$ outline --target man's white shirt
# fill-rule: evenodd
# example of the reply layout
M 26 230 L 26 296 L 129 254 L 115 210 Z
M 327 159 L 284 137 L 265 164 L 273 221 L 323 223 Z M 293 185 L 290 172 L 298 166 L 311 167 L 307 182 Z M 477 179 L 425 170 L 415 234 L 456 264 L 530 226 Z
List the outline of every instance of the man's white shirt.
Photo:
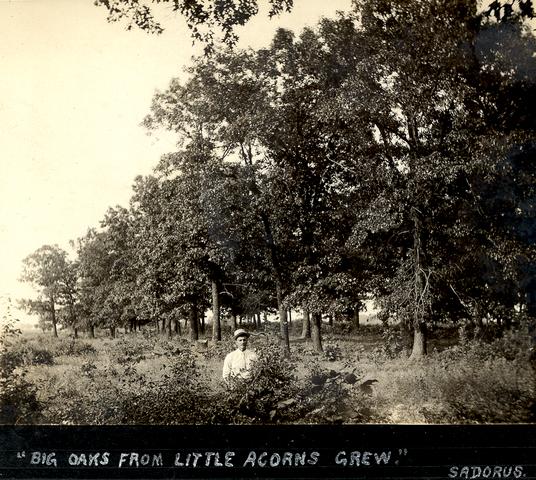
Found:
M 250 376 L 252 363 L 258 358 L 255 352 L 248 350 L 241 351 L 240 349 L 236 349 L 225 357 L 223 368 L 223 378 L 227 379 L 230 377 L 236 377 L 247 378 Z

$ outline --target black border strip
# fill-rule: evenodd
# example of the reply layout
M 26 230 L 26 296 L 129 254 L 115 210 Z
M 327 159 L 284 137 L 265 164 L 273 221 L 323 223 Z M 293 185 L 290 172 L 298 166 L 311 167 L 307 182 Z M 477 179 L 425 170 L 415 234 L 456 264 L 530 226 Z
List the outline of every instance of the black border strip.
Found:
M 536 425 L 485 425 L 469 426 L 371 425 L 225 426 L 189 426 L 0 426 L 0 478 L 289 478 L 389 478 L 393 479 L 504 478 L 536 479 Z M 199 459 L 194 462 L 194 453 Z

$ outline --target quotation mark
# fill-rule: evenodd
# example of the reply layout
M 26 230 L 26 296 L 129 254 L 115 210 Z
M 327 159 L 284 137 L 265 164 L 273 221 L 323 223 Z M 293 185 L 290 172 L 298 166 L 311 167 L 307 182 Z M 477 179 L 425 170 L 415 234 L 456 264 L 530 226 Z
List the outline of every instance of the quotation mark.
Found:
M 403 456 L 407 455 L 408 451 L 408 450 L 404 448 L 405 449 L 398 449 L 398 453 L 400 457 Z M 399 461 L 398 459 L 394 461 L 395 465 L 399 465 Z
M 26 452 L 24 451 L 21 451 L 17 452 L 17 458 L 20 459 L 25 458 L 26 456 Z

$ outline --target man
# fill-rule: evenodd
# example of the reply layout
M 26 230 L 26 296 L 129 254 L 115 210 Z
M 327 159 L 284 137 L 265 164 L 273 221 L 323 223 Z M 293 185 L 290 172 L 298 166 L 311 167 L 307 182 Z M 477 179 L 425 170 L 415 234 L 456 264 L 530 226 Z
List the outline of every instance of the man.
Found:
M 255 352 L 247 349 L 247 345 L 250 334 L 245 329 L 239 329 L 234 332 L 235 344 L 237 348 L 226 356 L 223 367 L 223 380 L 229 380 L 233 378 L 239 378 L 246 379 L 250 377 L 252 363 L 256 361 L 258 357 Z

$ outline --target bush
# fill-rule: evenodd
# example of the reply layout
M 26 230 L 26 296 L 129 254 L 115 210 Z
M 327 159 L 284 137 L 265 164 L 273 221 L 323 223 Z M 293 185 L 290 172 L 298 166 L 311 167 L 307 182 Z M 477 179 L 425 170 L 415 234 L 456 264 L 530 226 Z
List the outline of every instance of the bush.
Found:
M 259 345 L 256 350 L 259 359 L 253 367 L 251 377 L 247 379 L 236 379 L 223 391 L 215 394 L 210 401 L 211 409 L 211 422 L 216 423 L 233 423 L 246 424 L 279 422 L 295 418 L 298 404 L 297 395 L 299 391 L 298 384 L 295 374 L 295 366 L 293 362 L 282 355 L 280 345 L 272 342 Z
M 303 416 L 306 421 L 317 423 L 330 423 L 342 421 L 342 415 L 348 413 L 348 401 L 349 395 L 348 384 L 344 383 L 343 374 L 332 369 L 328 370 L 323 368 L 316 362 L 313 364 L 305 381 L 300 395 L 303 408 Z
M 15 368 L 33 365 L 54 365 L 54 359 L 52 353 L 47 350 L 26 342 L 17 342 L 11 346 L 11 348 L 3 353 L 0 358 L 0 368 L 4 368 L 10 370 L 14 370 Z
M 447 406 L 447 414 L 461 422 L 513 422 L 528 421 L 529 411 L 534 395 L 534 372 L 530 367 L 530 352 L 531 340 L 525 328 L 508 331 L 500 338 L 487 343 L 480 341 L 473 341 L 448 349 L 438 356 L 439 370 L 449 374 L 449 382 L 442 385 L 442 396 Z
M 342 358 L 342 353 L 341 349 L 338 345 L 334 344 L 326 344 L 324 347 L 324 355 L 328 361 L 334 361 L 341 360 Z
M 370 351 L 375 342 L 357 342 L 332 336 L 325 343 L 327 355 L 313 352 L 311 342 L 293 343 L 291 359 L 283 357 L 279 343 L 272 341 L 257 341 L 258 360 L 249 379 L 237 382 L 230 389 L 221 379 L 221 363 L 225 355 L 234 348 L 229 336 L 221 342 L 208 342 L 208 349 L 198 351 L 190 342 L 156 336 L 135 335 L 89 343 L 44 337 L 39 343 L 13 335 L 7 357 L 0 357 L 0 406 L 0 421 L 11 423 L 34 422 L 73 424 L 194 424 L 220 423 L 227 424 L 286 423 L 431 423 L 520 422 L 531 421 L 529 410 L 534 393 L 534 376 L 529 357 L 530 338 L 522 328 L 504 333 L 502 337 L 488 342 L 469 339 L 458 345 L 433 352 L 421 361 L 413 363 L 385 348 Z M 34 368 L 34 361 L 43 361 L 35 352 L 41 351 L 87 355 L 49 368 Z M 26 369 L 39 378 L 39 397 L 26 374 Z M 372 389 L 362 388 L 365 377 L 379 379 Z M 99 345 L 99 355 L 91 356 L 95 349 Z
M 471 341 L 431 354 L 420 362 L 414 363 L 398 359 L 382 365 L 381 381 L 376 398 L 376 414 L 390 422 L 405 423 L 484 423 L 524 422 L 530 421 L 530 409 L 534 392 L 534 373 L 530 367 L 526 345 L 529 340 L 524 332 L 513 332 L 490 343 Z
M 25 379 L 25 372 L 14 372 L 12 371 L 8 374 L 6 370 L 0 367 L 0 424 L 8 424 L 31 423 L 36 419 L 39 414 L 41 406 L 37 399 L 37 395 L 36 388 Z
M 56 356 L 62 355 L 71 356 L 75 356 L 92 355 L 98 353 L 94 346 L 89 343 L 82 341 L 73 339 L 65 340 L 62 339 L 56 346 L 53 351 Z
M 161 379 L 155 381 L 139 375 L 134 369 L 130 369 L 120 382 L 131 391 L 125 398 L 122 423 L 129 423 L 138 424 L 142 423 L 159 424 L 186 424 L 207 423 L 209 419 L 207 414 L 209 393 L 208 380 L 196 363 L 194 356 L 190 351 L 182 351 L 171 359 L 171 364 Z
M 14 327 L 15 320 L 10 317 L 9 313 L 3 318 L 4 324 L 0 333 L 0 423 L 5 424 L 32 423 L 39 413 L 41 405 L 38 401 L 35 387 L 25 379 L 27 371 L 20 367 L 27 361 L 23 351 L 13 352 L 7 349 L 20 345 L 24 346 L 23 342 L 16 343 L 17 337 L 22 333 Z M 31 356 L 33 360 L 43 361 L 43 355 L 38 354 Z
M 42 422 L 54 424 L 92 424 L 96 425 L 120 423 L 122 418 L 122 410 L 125 400 L 125 395 L 118 387 L 116 382 L 103 381 L 103 377 L 91 369 L 82 376 L 60 385 L 56 383 L 53 395 L 49 397 L 43 411 Z
M 153 352 L 157 338 L 144 336 L 142 337 L 136 336 L 125 338 L 125 337 L 107 342 L 103 352 L 109 357 L 111 362 L 119 364 L 123 364 L 136 363 L 144 360 L 149 352 Z
M 221 359 L 225 358 L 226 354 L 237 348 L 232 337 L 225 337 L 219 342 L 213 342 L 209 343 L 207 350 L 202 352 L 203 357 L 208 360 L 211 359 Z

